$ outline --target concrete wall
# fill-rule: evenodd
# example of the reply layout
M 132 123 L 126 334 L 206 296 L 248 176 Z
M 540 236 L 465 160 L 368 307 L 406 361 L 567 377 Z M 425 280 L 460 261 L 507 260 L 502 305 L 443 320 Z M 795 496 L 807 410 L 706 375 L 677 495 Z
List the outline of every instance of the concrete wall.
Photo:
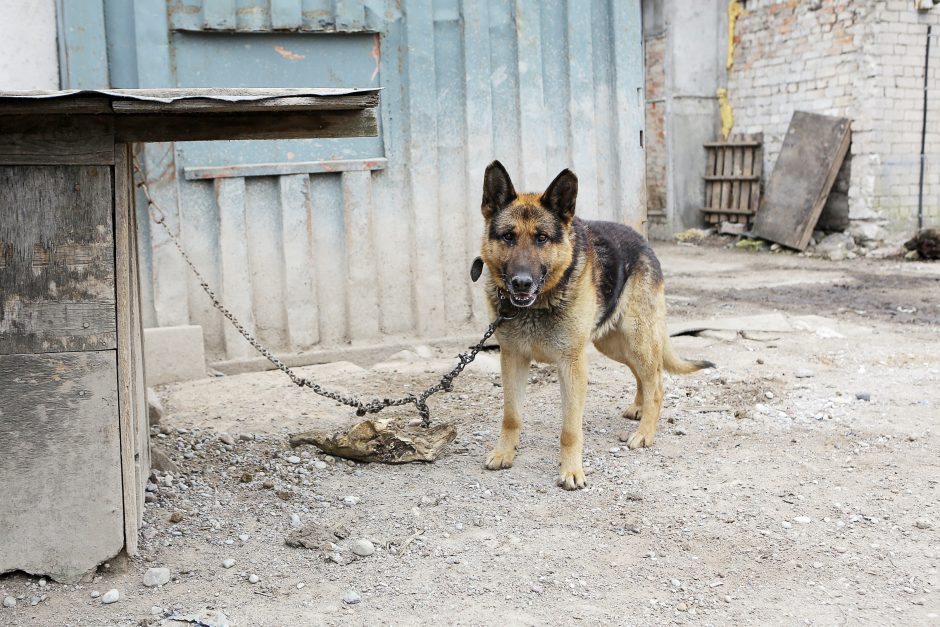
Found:
M 59 71 L 56 32 L 55 0 L 0 0 L 0 76 L 0 90 L 59 89 Z
M 847 173 L 848 213 L 854 224 L 877 223 L 898 230 L 910 229 L 916 222 L 926 25 L 933 23 L 935 36 L 940 33 L 940 9 L 920 14 L 908 0 L 820 0 L 813 2 L 749 0 L 737 23 L 734 65 L 728 76 L 728 90 L 735 117 L 735 132 L 764 132 L 765 173 L 770 174 L 794 110 L 852 117 L 851 173 Z M 931 56 L 926 178 L 924 206 L 928 224 L 940 223 L 940 131 L 936 111 L 940 101 L 940 46 L 935 38 Z

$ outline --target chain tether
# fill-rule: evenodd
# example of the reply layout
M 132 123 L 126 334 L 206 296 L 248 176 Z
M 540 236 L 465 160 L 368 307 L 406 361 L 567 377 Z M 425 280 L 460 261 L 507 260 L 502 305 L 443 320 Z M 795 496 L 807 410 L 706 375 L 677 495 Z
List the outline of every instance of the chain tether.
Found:
M 279 370 L 288 376 L 293 383 L 300 387 L 308 388 L 318 395 L 331 399 L 338 403 L 355 408 L 357 416 L 363 416 L 368 413 L 377 413 L 388 407 L 414 404 L 422 419 L 422 426 L 427 427 L 430 423 L 430 410 L 427 404 L 428 397 L 442 391 L 451 391 L 454 379 L 472 362 L 496 329 L 506 318 L 500 314 L 489 325 L 481 340 L 468 351 L 458 354 L 458 364 L 449 372 L 443 375 L 439 382 L 429 387 L 418 395 L 410 394 L 394 399 L 374 399 L 367 402 L 355 397 L 341 394 L 324 388 L 315 382 L 298 375 L 255 338 L 222 303 L 185 251 L 177 235 L 172 232 L 166 222 L 166 216 L 162 209 L 153 198 L 138 160 L 134 156 L 133 166 L 140 179 L 137 185 L 144 191 L 148 204 L 148 212 L 153 222 L 161 226 L 199 282 L 200 286 L 210 299 L 212 304 L 258 352 Z

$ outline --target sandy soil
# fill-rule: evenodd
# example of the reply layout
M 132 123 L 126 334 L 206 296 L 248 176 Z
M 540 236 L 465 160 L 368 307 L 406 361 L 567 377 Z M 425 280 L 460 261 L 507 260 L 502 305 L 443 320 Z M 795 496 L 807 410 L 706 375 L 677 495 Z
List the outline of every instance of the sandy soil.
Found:
M 286 434 L 313 428 L 335 429 L 357 420 L 350 412 L 295 388 L 279 373 L 248 374 L 173 385 L 160 390 L 167 412 L 157 444 L 183 467 L 176 477 L 161 476 L 146 512 L 139 557 L 100 569 L 93 579 L 71 587 L 19 574 L 0 577 L 0 597 L 17 597 L 16 608 L 0 608 L 0 625 L 159 625 L 171 614 L 198 617 L 206 625 L 223 613 L 232 625 L 499 624 L 940 625 L 940 352 L 940 264 L 863 260 L 835 263 L 789 255 L 658 245 L 667 279 L 671 322 L 744 316 L 739 327 L 674 339 L 682 354 L 716 361 L 720 369 L 667 379 L 664 415 L 654 448 L 629 452 L 617 437 L 631 426 L 619 415 L 632 400 L 634 383 L 625 368 L 593 356 L 584 433 L 589 488 L 572 494 L 555 487 L 560 396 L 553 367 L 532 368 L 522 445 L 512 470 L 484 471 L 483 458 L 497 437 L 501 398 L 496 354 L 488 353 L 457 382 L 454 392 L 431 401 L 435 420 L 455 423 L 459 438 L 434 465 L 347 465 L 307 446 L 291 451 Z M 455 346 L 432 346 L 430 358 L 385 362 L 368 369 L 344 363 L 308 367 L 304 371 L 334 388 L 378 395 L 426 385 L 451 364 Z M 170 568 L 173 580 L 158 589 L 142 586 L 144 572 L 157 566 Z M 290 548 L 284 540 L 300 524 L 315 548 Z M 358 558 L 348 549 L 362 538 L 372 542 L 375 554 Z M 122 598 L 109 606 L 91 596 L 114 588 Z M 343 601 L 351 590 L 362 599 L 354 605 Z

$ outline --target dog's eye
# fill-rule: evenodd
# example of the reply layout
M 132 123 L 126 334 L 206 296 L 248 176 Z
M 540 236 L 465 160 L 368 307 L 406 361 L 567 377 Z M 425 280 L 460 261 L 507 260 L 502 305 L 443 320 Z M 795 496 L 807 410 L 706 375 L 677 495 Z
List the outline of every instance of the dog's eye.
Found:
M 509 243 L 513 243 L 515 240 L 515 236 L 513 232 L 507 232 L 503 234 L 502 238 L 505 242 Z
M 535 239 L 538 244 L 543 244 L 547 242 L 549 238 L 547 235 L 543 234 L 537 234 Z

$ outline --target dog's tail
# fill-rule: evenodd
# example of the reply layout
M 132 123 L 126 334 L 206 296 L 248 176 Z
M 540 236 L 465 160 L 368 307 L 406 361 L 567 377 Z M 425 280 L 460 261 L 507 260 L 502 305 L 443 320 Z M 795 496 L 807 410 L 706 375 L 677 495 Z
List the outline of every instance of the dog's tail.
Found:
M 703 369 L 716 367 L 715 363 L 705 360 L 700 360 L 694 361 L 686 360 L 677 355 L 674 351 L 670 341 L 666 338 L 663 354 L 664 360 L 664 366 L 667 371 L 673 374 L 688 374 Z

